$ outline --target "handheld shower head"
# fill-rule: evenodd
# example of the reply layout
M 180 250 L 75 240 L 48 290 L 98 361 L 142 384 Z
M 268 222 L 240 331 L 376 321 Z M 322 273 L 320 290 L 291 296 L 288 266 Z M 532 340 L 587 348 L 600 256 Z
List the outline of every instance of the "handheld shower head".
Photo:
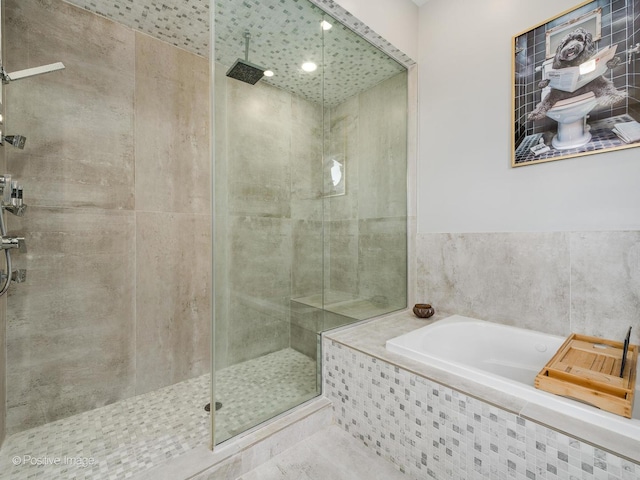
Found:
M 26 141 L 26 137 L 25 137 L 21 135 L 9 135 L 5 136 L 2 136 L 2 140 L 0 144 L 2 144 L 5 142 L 19 149 L 24 149 Z

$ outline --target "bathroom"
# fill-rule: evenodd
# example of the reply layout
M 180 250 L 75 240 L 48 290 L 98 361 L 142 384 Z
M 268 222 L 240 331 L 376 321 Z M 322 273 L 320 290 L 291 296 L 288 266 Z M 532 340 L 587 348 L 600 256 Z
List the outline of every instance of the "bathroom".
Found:
M 25 375 L 14 363 L 33 370 L 26 357 L 43 357 L 40 377 L 22 389 L 33 396 L 32 408 L 14 409 L 12 422 L 0 430 L 15 431 L 16 423 L 35 427 L 50 403 L 62 407 L 108 404 L 124 389 L 128 398 L 210 372 L 208 313 L 211 309 L 209 185 L 202 172 L 208 172 L 207 133 L 208 65 L 196 55 L 181 56 L 169 49 L 165 65 L 180 64 L 197 86 L 163 67 L 162 79 L 143 86 L 135 81 L 158 79 L 157 65 L 134 64 L 141 59 L 160 57 L 161 45 L 140 34 L 136 41 L 119 37 L 88 55 L 112 56 L 108 67 L 94 73 L 96 82 L 118 83 L 118 89 L 95 88 L 97 92 L 120 92 L 108 102 L 122 107 L 108 111 L 112 119 L 97 116 L 93 125 L 76 122 L 64 111 L 65 100 L 50 99 L 23 80 L 5 86 L 8 133 L 28 136 L 24 152 L 4 147 L 8 170 L 25 184 L 26 215 L 9 222 L 38 219 L 38 206 L 50 210 L 39 221 L 25 257 L 15 254 L 16 264 L 38 279 L 37 268 L 45 269 L 40 285 L 13 284 L 7 301 L 7 361 L 0 373 L 13 378 L 0 383 L 17 386 Z M 514 169 L 510 167 L 511 37 L 577 4 L 568 0 L 544 6 L 533 2 L 482 1 L 469 4 L 430 0 L 419 6 L 408 0 L 394 3 L 368 1 L 315 2 L 326 8 L 345 9 L 352 14 L 339 17 L 359 32 L 373 33 L 391 43 L 384 48 L 399 60 L 413 59 L 417 65 L 408 64 L 408 121 L 406 213 L 408 234 L 406 262 L 400 250 L 392 267 L 406 268 L 406 305 L 428 300 L 439 312 L 456 313 L 565 336 L 574 331 L 605 337 L 634 325 L 633 343 L 640 343 L 639 308 L 640 193 L 636 185 L 640 167 L 632 149 Z M 61 326 L 62 305 L 76 305 L 75 320 L 56 334 L 78 340 L 72 347 L 85 356 L 60 370 L 70 376 L 81 367 L 90 381 L 79 395 L 56 390 L 45 354 L 55 345 L 30 333 L 33 344 L 15 344 L 25 326 L 24 308 L 38 309 Z M 174 84 L 197 117 L 169 130 L 169 102 L 157 102 L 157 91 L 168 92 L 167 84 Z M 95 156 L 104 141 L 115 151 L 97 159 L 93 168 L 105 167 L 118 158 L 123 171 L 82 171 L 73 146 L 80 141 Z M 332 233 L 339 248 L 334 266 L 346 268 L 355 226 L 340 217 Z M 160 337 L 160 332 L 172 331 L 173 325 L 155 323 L 164 311 L 188 312 L 190 331 L 173 331 L 173 337 Z M 640 468 L 623 453 L 611 461 L 608 472 L 615 478 L 638 478 Z M 69 90 L 68 95 L 81 95 L 86 78 L 77 78 L 78 85 L 68 84 L 71 64 L 62 72 L 51 73 L 48 81 Z M 98 374 L 87 370 L 96 355 L 117 359 L 116 349 L 125 349 L 130 363 L 114 362 Z M 304 419 L 294 437 L 302 438 L 324 425 L 308 413 L 291 413 Z M 242 346 L 268 334 L 245 327 L 235 341 Z M 504 461 L 504 475 L 527 477 L 527 467 L 514 460 L 515 466 Z M 105 322 L 96 314 L 94 326 L 81 324 L 89 311 L 105 313 L 123 323 Z M 85 253 L 80 259 L 64 241 L 74 230 Z M 53 48 L 28 66 L 64 61 Z M 329 247 L 320 243 L 315 254 L 306 246 L 296 261 L 311 261 Z M 133 99 L 153 102 L 143 116 L 130 110 Z M 26 295 L 24 287 L 43 300 L 40 306 L 15 301 Z M 230 462 L 227 474 L 210 478 L 237 478 L 242 462 Z M 48 266 L 44 241 L 53 239 L 58 250 Z M 44 154 L 68 160 L 64 168 L 48 166 Z M 340 202 L 353 192 L 348 164 L 346 193 L 326 201 Z M 313 243 L 314 220 L 298 223 L 312 233 L 299 233 Z M 604 454 L 587 443 L 580 443 L 579 454 Z M 183 162 L 157 165 L 166 151 Z M 76 269 L 100 274 L 78 283 Z M 123 321 L 136 311 L 138 332 Z M 585 478 L 597 478 L 598 468 L 586 466 Z M 534 478 L 558 478 L 546 467 Z M 309 285 L 326 280 L 319 273 L 318 278 L 302 276 Z M 261 249 L 247 244 L 246 255 L 258 255 Z M 277 258 L 271 258 L 266 269 L 282 268 Z M 32 112 L 47 107 L 49 115 L 35 117 Z M 99 243 L 105 254 L 96 255 L 90 246 Z M 85 31 L 106 28 L 96 20 Z M 263 215 L 275 230 L 274 213 Z M 40 144 L 41 158 L 27 150 Z M 179 192 L 188 184 L 185 195 L 165 195 L 166 191 Z M 209 403 L 209 392 L 192 403 Z M 308 358 L 318 351 L 304 343 Z M 298 301 L 289 315 L 308 305 Z M 20 223 L 9 224 L 12 232 L 21 232 Z M 184 167 L 198 153 L 192 171 Z M 236 57 L 244 56 L 241 36 Z M 73 20 L 71 8 L 60 23 Z M 12 95 L 25 103 L 11 106 Z M 216 286 L 230 281 L 224 277 L 215 279 Z M 482 41 L 458 41 L 457 35 Z M 216 345 L 216 355 L 223 355 L 222 345 Z M 99 326 L 101 338 L 90 336 Z M 26 66 L 6 64 L 13 71 Z M 388 312 L 399 307 L 388 301 Z M 114 286 L 105 296 L 104 284 Z M 406 465 L 407 479 L 415 473 Z M 300 340 L 308 333 L 297 328 Z M 149 334 L 149 342 L 135 342 Z M 216 297 L 215 308 L 225 308 Z M 215 274 L 230 275 L 230 268 Z M 130 30 L 118 35 L 135 36 Z M 246 230 L 235 237 L 247 238 Z

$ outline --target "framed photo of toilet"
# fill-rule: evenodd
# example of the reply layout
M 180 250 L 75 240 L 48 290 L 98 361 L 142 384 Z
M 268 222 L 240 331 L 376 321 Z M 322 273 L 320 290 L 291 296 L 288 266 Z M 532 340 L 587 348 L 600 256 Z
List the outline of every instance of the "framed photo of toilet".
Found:
M 583 3 L 513 37 L 512 134 L 512 167 L 516 167 L 640 146 L 640 99 L 634 92 L 640 91 L 639 78 L 634 72 L 640 72 L 640 36 L 633 33 L 640 31 L 640 18 L 633 0 L 591 0 Z

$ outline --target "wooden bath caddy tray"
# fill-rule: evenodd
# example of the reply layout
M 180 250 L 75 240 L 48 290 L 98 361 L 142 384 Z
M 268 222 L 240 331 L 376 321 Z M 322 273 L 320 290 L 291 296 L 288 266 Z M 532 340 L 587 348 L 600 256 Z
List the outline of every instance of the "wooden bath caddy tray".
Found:
M 535 378 L 535 387 L 556 394 L 576 399 L 616 414 L 631 418 L 634 398 L 638 352 L 638 345 L 629 345 L 622 378 L 620 374 L 624 344 L 620 342 L 575 334 L 570 335 L 557 352 Z

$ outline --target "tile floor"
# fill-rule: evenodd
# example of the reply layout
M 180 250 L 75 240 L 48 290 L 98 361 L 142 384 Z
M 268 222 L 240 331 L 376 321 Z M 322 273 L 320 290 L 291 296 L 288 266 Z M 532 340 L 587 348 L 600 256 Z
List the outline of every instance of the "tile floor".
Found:
M 289 348 L 220 370 L 216 376 L 217 398 L 223 405 L 216 418 L 216 443 L 223 441 L 245 430 L 317 395 L 317 378 L 315 361 L 293 349 Z
M 0 453 L 0 480 L 45 479 L 126 479 L 209 442 L 209 413 L 204 411 L 204 405 L 209 402 L 210 388 L 209 374 L 199 377 L 13 435 L 7 439 Z M 228 437 L 246 426 L 268 418 L 282 411 L 273 412 L 276 407 L 288 407 L 315 396 L 316 388 L 315 361 L 292 349 L 286 349 L 221 370 L 217 376 L 218 400 L 223 401 L 223 408 L 218 412 L 217 421 L 218 435 Z
M 299 443 L 290 449 L 274 457 L 267 462 L 237 479 L 237 480 L 369 480 L 375 479 L 399 480 L 408 478 L 388 462 L 367 448 L 336 425 L 324 429 Z

